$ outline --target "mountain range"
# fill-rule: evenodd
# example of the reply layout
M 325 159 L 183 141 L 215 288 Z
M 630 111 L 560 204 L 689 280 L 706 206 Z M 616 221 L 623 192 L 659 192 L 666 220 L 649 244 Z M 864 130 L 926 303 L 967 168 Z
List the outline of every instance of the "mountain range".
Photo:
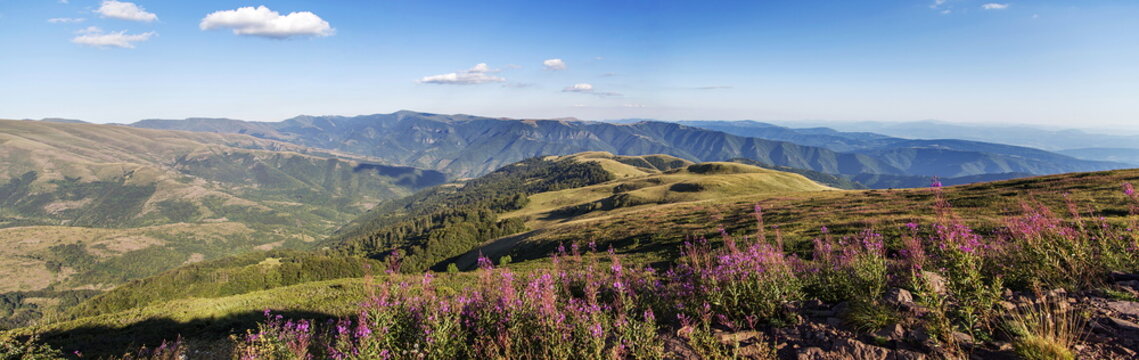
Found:
M 752 122 L 703 122 L 675 123 L 652 121 L 613 123 L 565 119 L 543 120 L 523 120 L 462 115 L 446 115 L 401 111 L 396 113 L 358 116 L 300 116 L 280 122 L 253 122 L 225 119 L 145 120 L 130 125 L 146 128 L 246 134 L 255 137 L 377 158 L 389 163 L 441 171 L 458 178 L 482 175 L 504 165 L 535 156 L 572 154 L 587 151 L 604 151 L 619 155 L 667 154 L 697 162 L 746 158 L 768 165 L 789 167 L 862 179 L 868 187 L 921 186 L 934 176 L 949 179 L 976 177 L 1000 179 L 1022 176 L 1124 168 L 1132 166 L 1124 163 L 1084 160 L 1031 148 L 961 140 L 910 140 L 869 133 L 847 133 L 826 129 L 799 130 Z M 893 180 L 879 184 L 876 179 L 885 177 Z
M 775 122 L 779 125 L 802 127 L 802 126 L 821 127 L 850 132 L 870 132 L 889 136 L 916 139 L 943 139 L 947 138 L 991 142 L 1030 147 L 1051 151 L 1058 151 L 1091 147 L 1111 148 L 1139 150 L 1139 133 L 1109 129 L 1090 130 L 1068 129 L 1048 129 L 1025 125 L 981 124 L 962 124 L 931 120 L 922 121 L 896 122 L 861 121 L 857 122 L 811 121 Z

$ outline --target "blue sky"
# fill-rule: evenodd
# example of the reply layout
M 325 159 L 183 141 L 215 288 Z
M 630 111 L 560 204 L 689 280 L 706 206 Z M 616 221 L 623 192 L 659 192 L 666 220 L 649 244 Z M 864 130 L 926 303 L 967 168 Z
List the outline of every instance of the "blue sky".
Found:
M 930 119 L 958 122 L 1139 129 L 1139 1 L 972 1 L 968 0 L 862 1 L 789 0 L 785 1 L 438 1 L 416 0 L 342 1 L 212 1 L 0 0 L 0 118 L 67 117 L 97 122 L 132 122 L 143 118 L 226 117 L 273 122 L 297 115 L 385 113 L 401 109 L 507 117 L 609 119 L 615 118 L 898 121 Z

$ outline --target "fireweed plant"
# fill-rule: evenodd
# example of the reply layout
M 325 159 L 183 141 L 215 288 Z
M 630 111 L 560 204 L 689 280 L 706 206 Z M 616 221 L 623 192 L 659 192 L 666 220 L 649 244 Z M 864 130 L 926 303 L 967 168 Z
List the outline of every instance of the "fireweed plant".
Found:
M 926 330 L 935 345 L 952 352 L 957 348 L 953 334 L 961 331 L 982 340 L 991 336 L 1000 319 L 994 308 L 1005 289 L 1022 290 L 1053 288 L 1083 289 L 1100 283 L 1110 271 L 1139 271 L 1139 240 L 1133 231 L 1139 198 L 1129 183 L 1122 190 L 1132 204 L 1132 217 L 1126 224 L 1114 223 L 1070 205 L 1065 218 L 1038 203 L 1025 202 L 1019 214 L 1007 218 L 989 235 L 974 231 L 955 213 L 938 186 L 933 186 L 935 221 L 931 224 L 905 223 L 900 240 L 891 242 L 871 229 L 853 236 L 836 238 L 824 227 L 808 260 L 786 253 L 777 228 L 765 229 L 762 207 L 756 206 L 757 233 L 736 237 L 722 229 L 716 242 L 699 236 L 684 242 L 678 259 L 665 270 L 626 264 L 615 251 L 597 252 L 595 243 L 560 246 L 552 256 L 551 265 L 521 274 L 495 265 L 487 258 L 478 259 L 477 280 L 458 292 L 436 284 L 435 274 L 427 273 L 413 281 L 393 276 L 366 277 L 372 291 L 355 316 L 321 323 L 285 319 L 268 311 L 258 329 L 233 338 L 239 359 L 657 359 L 665 357 L 665 337 L 677 335 L 704 358 L 733 358 L 740 344 L 725 345 L 716 339 L 715 331 L 757 330 L 799 322 L 794 310 L 801 300 L 817 299 L 829 304 L 848 302 L 853 310 L 862 305 L 872 315 L 903 310 L 885 306 L 882 296 L 891 286 L 909 289 L 924 312 L 911 321 Z M 875 326 L 855 327 L 867 331 L 898 317 L 886 316 L 865 321 Z M 387 271 L 396 272 L 398 260 Z

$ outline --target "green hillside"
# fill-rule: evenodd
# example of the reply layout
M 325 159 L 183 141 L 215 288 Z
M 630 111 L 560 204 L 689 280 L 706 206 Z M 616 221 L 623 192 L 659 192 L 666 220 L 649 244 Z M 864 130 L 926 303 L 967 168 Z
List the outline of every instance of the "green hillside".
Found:
M 589 164 L 605 170 L 611 180 L 559 189 L 546 183 L 545 191 L 528 194 L 525 203 L 496 217 L 500 219 L 525 219 L 530 231 L 488 242 L 480 250 L 493 260 L 509 255 L 515 262 L 507 267 L 523 275 L 556 267 L 548 256 L 560 247 L 614 249 L 614 257 L 631 269 L 646 263 L 663 269 L 675 265 L 685 240 L 703 237 L 717 242 L 723 232 L 738 238 L 757 235 L 755 205 L 763 206 L 762 222 L 767 238 L 778 238 L 789 253 L 808 259 L 814 250 L 811 240 L 824 237 L 855 238 L 868 229 L 880 234 L 890 249 L 898 248 L 909 230 L 902 223 L 928 224 L 944 221 L 935 204 L 935 192 L 925 189 L 838 191 L 807 181 L 800 176 L 732 163 L 693 164 L 592 153 L 573 156 L 538 159 L 515 166 L 513 174 L 538 174 L 535 168 L 548 169 Z M 43 333 L 46 341 L 66 349 L 115 349 L 140 342 L 153 344 L 180 334 L 223 344 L 227 332 L 248 327 L 261 318 L 259 311 L 268 307 L 293 318 L 320 318 L 351 316 L 354 307 L 372 288 L 371 281 L 392 283 L 420 281 L 416 275 L 387 274 L 376 268 L 392 264 L 372 263 L 376 280 L 359 280 L 361 264 L 349 257 L 281 253 L 244 256 L 186 267 L 128 285 L 79 305 L 68 320 L 19 331 Z M 1061 214 L 1072 204 L 1096 206 L 1088 209 L 1112 225 L 1134 220 L 1134 201 L 1120 194 L 1119 183 L 1139 182 L 1139 170 L 1060 175 L 944 188 L 939 191 L 961 221 L 984 237 L 999 235 L 1009 216 L 1018 216 L 1025 201 L 1036 202 Z M 553 204 L 559 198 L 587 203 L 609 196 L 618 188 L 627 191 L 647 190 L 659 202 L 607 209 L 596 209 L 559 219 L 544 219 L 543 215 L 575 204 Z M 440 285 L 449 293 L 477 284 L 475 273 L 438 274 Z M 416 196 L 431 201 L 480 198 L 462 191 L 463 187 L 449 186 Z M 704 195 L 669 202 L 673 184 L 702 184 Z M 501 175 L 466 182 L 473 189 L 490 189 L 508 178 L 533 185 L 535 179 Z M 305 262 L 336 261 L 343 258 L 342 266 L 316 266 L 303 271 Z M 317 268 L 346 270 L 327 276 L 311 276 Z M 236 282 L 250 286 L 227 289 L 227 282 L 218 279 L 256 279 Z M 288 264 L 296 264 L 298 270 L 273 270 Z M 780 187 L 765 192 L 756 183 Z M 422 212 L 413 206 L 405 208 L 408 213 Z M 346 276 L 357 278 L 322 281 Z M 770 178 L 766 184 L 756 175 Z
M 242 135 L 153 130 L 110 125 L 0 120 L 0 245 L 0 270 L 13 276 L 0 284 L 0 294 L 33 291 L 106 290 L 120 284 L 183 265 L 245 252 L 281 248 L 309 248 L 316 241 L 383 200 L 398 198 L 445 181 L 442 173 L 388 165 L 360 158 Z M 9 306 L 22 312 L 21 318 L 51 310 L 55 301 L 20 300 Z

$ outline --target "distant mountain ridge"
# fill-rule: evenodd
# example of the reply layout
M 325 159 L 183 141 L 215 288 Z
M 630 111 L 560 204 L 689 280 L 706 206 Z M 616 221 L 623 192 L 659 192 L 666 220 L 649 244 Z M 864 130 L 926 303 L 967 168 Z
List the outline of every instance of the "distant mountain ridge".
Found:
M 859 122 L 813 121 L 778 122 L 781 126 L 823 126 L 846 132 L 871 132 L 896 137 L 916 139 L 928 139 L 949 138 L 998 143 L 1031 147 L 1051 151 L 1055 151 L 1093 147 L 1139 149 L 1139 134 L 1114 133 L 1110 130 L 1044 129 L 1026 125 L 976 124 L 960 124 L 930 120 L 905 122 L 886 122 L 864 121 Z
M 701 123 L 706 128 L 668 122 L 642 121 L 621 124 L 573 120 L 521 120 L 463 115 L 446 115 L 401 111 L 396 113 L 358 116 L 300 116 L 280 122 L 247 122 L 225 119 L 149 120 L 131 124 L 137 127 L 240 133 L 307 146 L 375 157 L 390 163 L 442 171 L 456 177 L 471 177 L 481 175 L 508 164 L 535 156 L 571 154 L 588 151 L 604 151 L 619 155 L 667 154 L 697 162 L 746 158 L 774 166 L 783 166 L 851 177 L 865 174 L 921 177 L 940 176 L 950 178 L 997 174 L 1045 174 L 1125 168 L 1126 164 L 1089 161 L 1033 149 L 995 144 L 949 140 L 926 141 L 901 139 L 869 133 L 845 133 L 823 129 L 797 130 L 759 123 L 746 124 L 747 128 L 722 122 L 719 127 Z

